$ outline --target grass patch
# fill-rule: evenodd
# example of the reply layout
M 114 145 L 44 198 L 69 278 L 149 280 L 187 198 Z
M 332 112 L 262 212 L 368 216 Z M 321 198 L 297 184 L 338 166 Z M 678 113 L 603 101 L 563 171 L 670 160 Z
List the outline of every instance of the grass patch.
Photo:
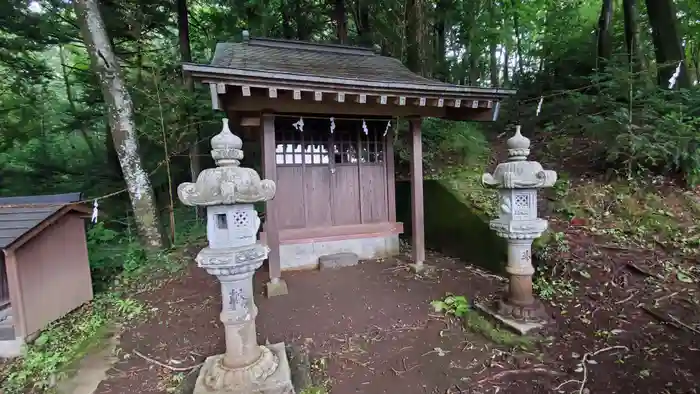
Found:
M 518 348 L 524 350 L 531 350 L 534 346 L 535 339 L 517 335 L 509 331 L 501 328 L 497 326 L 489 320 L 472 309 L 470 309 L 463 318 L 466 329 L 479 334 L 497 344 L 511 348 Z
M 462 320 L 466 329 L 472 332 L 482 335 L 496 344 L 512 348 L 519 348 L 525 350 L 534 348 L 534 339 L 528 337 L 520 336 L 499 327 L 483 316 L 476 311 L 472 309 L 466 297 L 447 294 L 443 299 L 431 301 L 431 305 L 436 312 L 454 316 Z
M 485 221 L 498 215 L 498 205 L 495 190 L 484 187 L 481 182 L 481 178 L 486 169 L 487 156 L 483 155 L 472 160 L 471 164 L 459 166 L 443 168 L 439 174 L 434 177 L 436 179 L 455 192 L 455 194 L 462 202 L 475 209 L 476 213 Z
M 573 186 L 563 198 L 555 203 L 556 211 L 564 216 L 582 218 L 588 230 L 594 234 L 610 236 L 614 241 L 622 245 L 653 249 L 659 244 L 678 250 L 683 254 L 695 254 L 700 243 L 700 227 L 696 225 L 700 217 L 700 210 L 697 203 L 679 188 L 665 187 L 648 182 L 644 183 L 639 181 L 623 182 L 619 181 L 607 184 L 588 182 Z
M 97 346 L 105 339 L 114 323 L 128 321 L 143 315 L 145 310 L 142 304 L 132 299 L 118 297 L 117 293 L 107 293 L 96 296 L 93 302 L 80 308 L 58 321 L 52 324 L 39 335 L 34 342 L 27 346 L 24 356 L 9 365 L 3 373 L 5 378 L 2 384 L 2 391 L 7 394 L 16 394 L 32 392 L 44 392 L 51 388 L 56 382 L 64 377 L 69 366 L 79 360 L 88 352 Z

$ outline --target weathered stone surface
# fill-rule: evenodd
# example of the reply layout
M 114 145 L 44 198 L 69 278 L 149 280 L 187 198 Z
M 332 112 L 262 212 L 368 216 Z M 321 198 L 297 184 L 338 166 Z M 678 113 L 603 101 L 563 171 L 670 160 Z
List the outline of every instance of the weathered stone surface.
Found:
M 477 306 L 483 311 L 522 334 L 541 326 L 547 319 L 545 310 L 541 303 L 534 298 L 532 290 L 532 276 L 534 272 L 531 247 L 534 239 L 540 236 L 548 227 L 547 221 L 538 217 L 537 200 L 537 189 L 553 186 L 557 179 L 556 171 L 544 170 L 538 162 L 526 160 L 530 150 L 530 140 L 523 136 L 518 125 L 514 136 L 507 140 L 508 153 L 509 157 L 507 162 L 498 164 L 493 174 L 482 174 L 482 184 L 499 190 L 499 217 L 490 221 L 490 228 L 496 232 L 498 236 L 506 239 L 508 247 L 508 259 L 506 271 L 510 276 L 508 295 L 499 300 L 497 308 Z
M 288 288 L 286 283 L 283 279 L 279 278 L 275 281 L 270 281 L 266 283 L 266 296 L 269 298 L 277 296 L 286 295 L 288 294 Z
M 292 382 L 298 393 L 308 388 L 313 386 L 313 381 L 311 373 L 311 363 L 308 348 L 302 345 L 287 345 L 287 351 L 291 373 Z
M 201 370 L 201 366 L 194 369 L 188 373 L 180 384 L 176 391 L 175 390 L 176 394 L 193 394 L 197 380 Z
M 240 376 L 236 371 L 232 374 L 230 369 L 222 366 L 223 355 L 218 355 L 207 358 L 201 370 L 195 385 L 193 394 L 296 394 L 291 379 L 291 374 L 284 343 L 277 343 L 266 347 L 278 362 L 273 372 L 263 377 L 248 379 L 244 381 L 238 380 L 234 377 Z M 210 379 L 224 383 L 213 387 L 209 383 Z M 254 374 L 253 370 L 249 371 Z
M 386 236 L 357 238 L 346 240 L 318 240 L 309 243 L 291 244 L 284 244 L 280 246 L 281 267 L 283 271 L 288 270 L 294 270 L 319 269 L 319 257 L 326 255 L 338 253 L 353 253 L 357 254 L 360 260 L 368 260 L 385 258 L 399 254 L 399 239 L 398 234 L 384 235 Z
M 479 310 L 490 316 L 508 328 L 523 336 L 543 328 L 548 322 L 548 320 L 543 319 L 539 321 L 521 321 L 509 318 L 499 313 L 498 312 L 495 307 L 479 303 L 474 303 L 475 307 Z
M 178 188 L 178 196 L 185 205 L 207 206 L 207 230 L 208 246 L 200 251 L 196 258 L 199 267 L 206 269 L 208 273 L 217 277 L 221 286 L 222 307 L 220 319 L 223 324 L 226 343 L 226 353 L 207 358 L 199 373 L 193 392 L 199 394 L 294 394 L 284 344 L 261 346 L 257 343 L 255 321 L 258 311 L 254 301 L 252 276 L 268 256 L 269 247 L 256 241 L 256 234 L 261 222 L 252 203 L 272 199 L 276 189 L 273 181 L 261 180 L 255 170 L 238 166 L 243 156 L 241 139 L 230 132 L 227 119 L 223 119 L 223 131 L 211 140 L 213 157 L 218 167 L 202 171 L 196 183 L 183 183 Z
M 210 206 L 243 203 L 251 203 L 270 200 L 275 196 L 276 184 L 270 180 L 261 180 L 257 172 L 253 169 L 238 166 L 243 158 L 242 140 L 231 132 L 228 125 L 228 119 L 222 119 L 223 125 L 222 131 L 211 139 L 212 155 L 218 167 L 203 170 L 199 175 L 195 183 L 187 182 L 180 184 L 177 190 L 180 201 L 189 206 Z
M 319 267 L 321 270 L 328 269 L 332 269 L 344 267 L 357 265 L 359 261 L 358 255 L 354 253 L 336 253 L 332 254 L 326 255 L 319 257 Z
M 412 263 L 407 265 L 409 266 L 409 267 L 412 272 L 417 274 L 429 272 L 432 268 L 431 266 L 424 263 Z

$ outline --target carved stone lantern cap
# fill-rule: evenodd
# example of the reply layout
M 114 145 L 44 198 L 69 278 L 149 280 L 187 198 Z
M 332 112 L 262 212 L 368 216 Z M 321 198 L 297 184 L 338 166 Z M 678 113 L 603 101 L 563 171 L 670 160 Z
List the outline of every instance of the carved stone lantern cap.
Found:
M 222 166 L 239 165 L 244 156 L 242 148 L 242 140 L 231 132 L 228 123 L 228 119 L 222 119 L 223 124 L 222 131 L 210 140 L 212 149 L 211 154 L 218 166 Z
M 211 154 L 218 167 L 203 170 L 199 175 L 195 183 L 188 182 L 178 185 L 178 196 L 182 203 L 189 206 L 208 206 L 230 204 L 251 203 L 270 200 L 275 196 L 276 186 L 272 180 L 261 180 L 257 172 L 250 168 L 240 167 L 240 162 L 243 158 L 242 140 L 232 133 L 228 125 L 228 119 L 222 119 L 223 124 L 222 131 L 211 139 Z
M 539 162 L 526 160 L 530 152 L 530 140 L 522 135 L 520 131 L 521 126 L 517 125 L 515 135 L 507 140 L 508 153 L 509 157 L 507 162 L 498 164 L 493 174 L 486 173 L 482 175 L 482 183 L 484 186 L 502 189 L 515 189 L 552 187 L 555 183 L 557 179 L 556 171 L 544 170 Z
M 521 134 L 521 126 L 517 124 L 515 135 L 510 138 L 506 142 L 508 149 L 509 160 L 526 160 L 526 159 L 530 152 L 530 140 Z

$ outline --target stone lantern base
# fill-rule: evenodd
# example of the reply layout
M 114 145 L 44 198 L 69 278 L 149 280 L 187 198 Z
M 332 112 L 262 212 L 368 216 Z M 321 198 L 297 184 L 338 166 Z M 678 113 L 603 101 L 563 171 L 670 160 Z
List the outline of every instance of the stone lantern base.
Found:
M 486 303 L 475 303 L 475 307 L 521 335 L 523 335 L 541 328 L 551 321 L 543 305 L 539 300 L 535 300 L 529 305 L 516 305 L 508 300 L 507 295 L 504 295 L 494 301 Z
M 199 373 L 193 394 L 295 394 L 291 379 L 291 374 L 284 343 L 278 343 L 265 346 L 267 350 L 262 352 L 261 358 L 252 365 L 241 368 L 228 368 L 222 363 L 224 355 L 218 355 L 207 358 Z M 269 367 L 275 368 L 272 373 L 268 373 Z

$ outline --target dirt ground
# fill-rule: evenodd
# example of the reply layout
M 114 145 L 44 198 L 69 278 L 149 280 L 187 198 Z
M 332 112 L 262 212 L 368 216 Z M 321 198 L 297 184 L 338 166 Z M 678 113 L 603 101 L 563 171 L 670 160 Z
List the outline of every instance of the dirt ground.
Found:
M 555 322 L 544 331 L 537 350 L 525 351 L 499 347 L 482 335 L 462 330 L 460 324 L 433 313 L 429 302 L 452 292 L 472 299 L 488 296 L 503 286 L 503 281 L 456 260 L 431 252 L 427 262 L 437 269 L 429 276 L 415 276 L 405 269 L 402 258 L 370 262 L 337 270 L 285 273 L 290 295 L 267 299 L 261 293 L 266 275 L 262 270 L 256 277 L 259 342 L 306 343 L 315 357 L 322 360 L 332 394 L 370 393 L 612 393 L 696 393 L 695 377 L 700 377 L 700 347 L 693 319 L 699 320 L 688 287 L 676 288 L 674 282 L 662 287 L 668 291 L 654 294 L 650 283 L 654 278 L 654 256 L 630 255 L 626 250 L 601 250 L 583 238 L 577 242 L 575 229 L 571 234 L 572 254 L 591 265 L 590 278 L 580 278 L 576 292 L 569 299 L 547 302 Z M 187 273 L 155 291 L 137 296 L 151 306 L 152 316 L 138 325 L 126 328 L 120 339 L 119 360 L 95 393 L 168 393 L 181 380 L 183 372 L 210 355 L 223 351 L 222 327 L 218 320 L 220 301 L 216 280 L 192 264 Z M 641 308 L 645 305 L 672 313 L 680 324 L 666 325 Z M 650 268 L 646 275 L 630 268 L 626 262 Z

